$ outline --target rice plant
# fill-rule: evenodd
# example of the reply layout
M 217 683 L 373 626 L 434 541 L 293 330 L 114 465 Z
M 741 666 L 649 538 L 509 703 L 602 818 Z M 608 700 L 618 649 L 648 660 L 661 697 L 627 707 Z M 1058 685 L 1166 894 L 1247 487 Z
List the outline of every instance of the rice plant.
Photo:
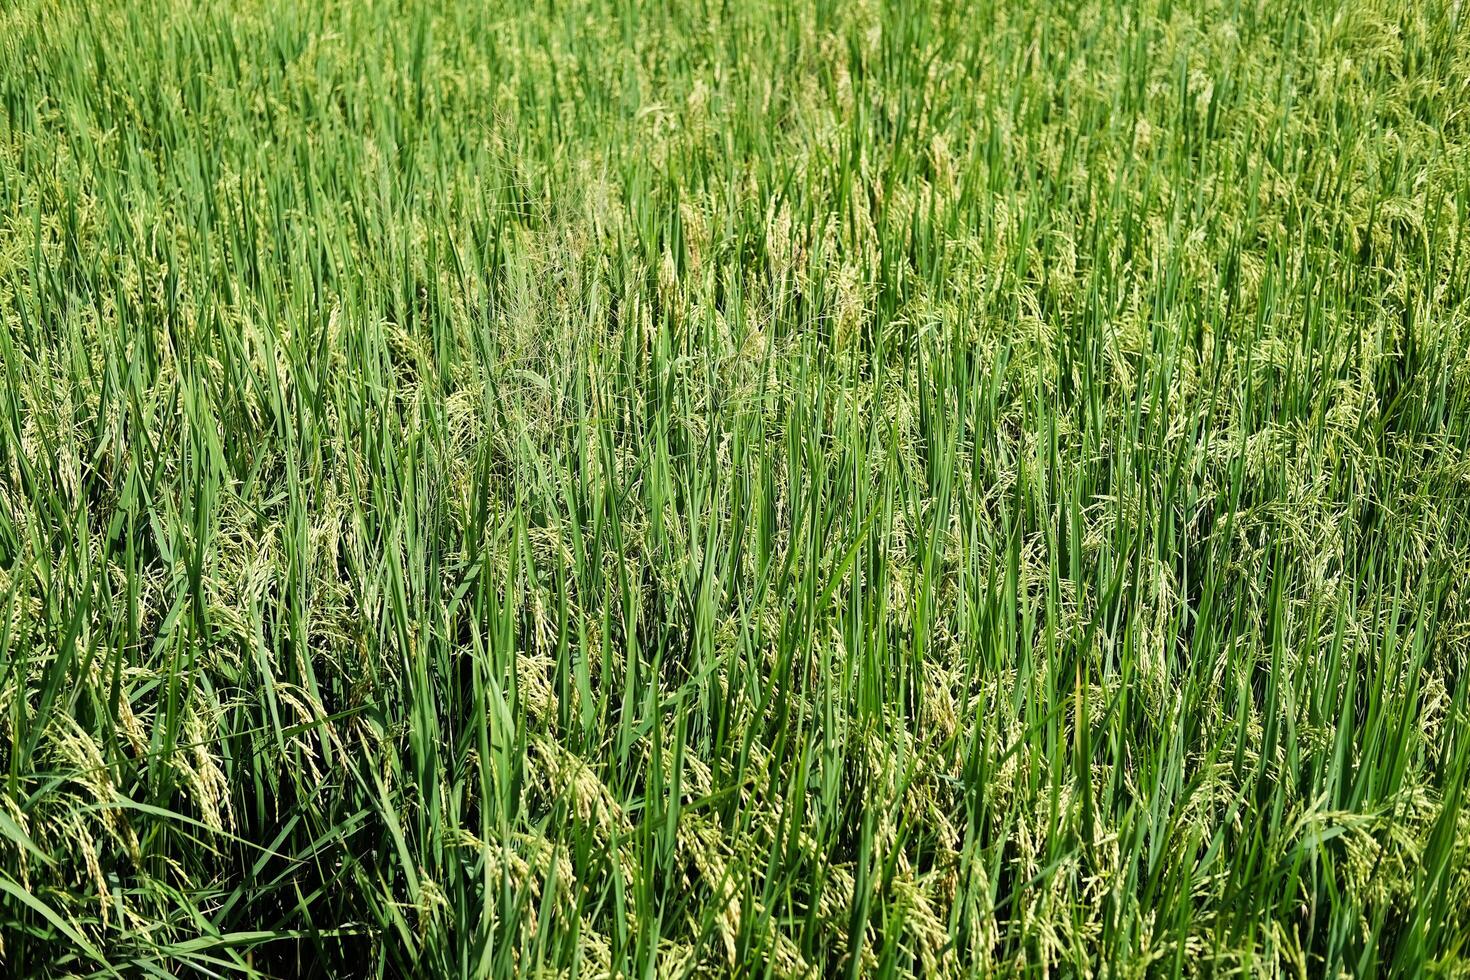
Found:
M 0 26 L 0 972 L 15 977 L 1470 977 L 1470 29 L 1459 0 L 520 0 L 6 0 Z

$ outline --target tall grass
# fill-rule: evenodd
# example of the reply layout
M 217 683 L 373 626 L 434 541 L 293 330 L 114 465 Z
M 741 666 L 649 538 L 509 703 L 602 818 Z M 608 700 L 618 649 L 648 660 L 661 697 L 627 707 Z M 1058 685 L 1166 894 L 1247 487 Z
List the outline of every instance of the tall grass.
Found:
M 1470 33 L 1459 0 L 1004 2 L 600 0 L 489 4 L 425 0 L 14 0 L 0 18 L 0 969 L 12 976 L 1388 976 L 1470 976 Z

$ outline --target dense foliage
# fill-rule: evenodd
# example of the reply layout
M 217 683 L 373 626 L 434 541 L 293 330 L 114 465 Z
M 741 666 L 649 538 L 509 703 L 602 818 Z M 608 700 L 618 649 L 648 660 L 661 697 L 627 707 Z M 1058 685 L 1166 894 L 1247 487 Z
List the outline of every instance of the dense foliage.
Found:
M 1470 975 L 1470 31 L 1458 0 L 805 1 L 579 0 L 501 4 L 431 0 L 14 0 L 0 12 L 0 964 L 9 975 L 685 976 Z

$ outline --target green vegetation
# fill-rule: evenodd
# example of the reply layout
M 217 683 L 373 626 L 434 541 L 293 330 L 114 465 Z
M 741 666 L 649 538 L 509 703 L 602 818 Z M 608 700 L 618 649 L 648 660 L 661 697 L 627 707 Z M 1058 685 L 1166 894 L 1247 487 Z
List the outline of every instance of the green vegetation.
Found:
M 17 0 L 0 10 L 0 965 L 6 975 L 695 976 L 1470 976 L 1470 28 L 1458 0 L 1003 2 L 562 0 L 504 5 L 427 0 Z

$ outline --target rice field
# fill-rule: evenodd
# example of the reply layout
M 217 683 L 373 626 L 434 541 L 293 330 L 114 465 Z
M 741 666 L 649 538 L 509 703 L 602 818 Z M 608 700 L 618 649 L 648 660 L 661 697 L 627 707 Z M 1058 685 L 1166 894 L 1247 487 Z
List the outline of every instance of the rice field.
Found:
M 487 3 L 438 0 L 9 0 L 0 14 L 0 973 L 16 977 L 1470 977 L 1470 26 L 1458 0 L 551 0 Z

